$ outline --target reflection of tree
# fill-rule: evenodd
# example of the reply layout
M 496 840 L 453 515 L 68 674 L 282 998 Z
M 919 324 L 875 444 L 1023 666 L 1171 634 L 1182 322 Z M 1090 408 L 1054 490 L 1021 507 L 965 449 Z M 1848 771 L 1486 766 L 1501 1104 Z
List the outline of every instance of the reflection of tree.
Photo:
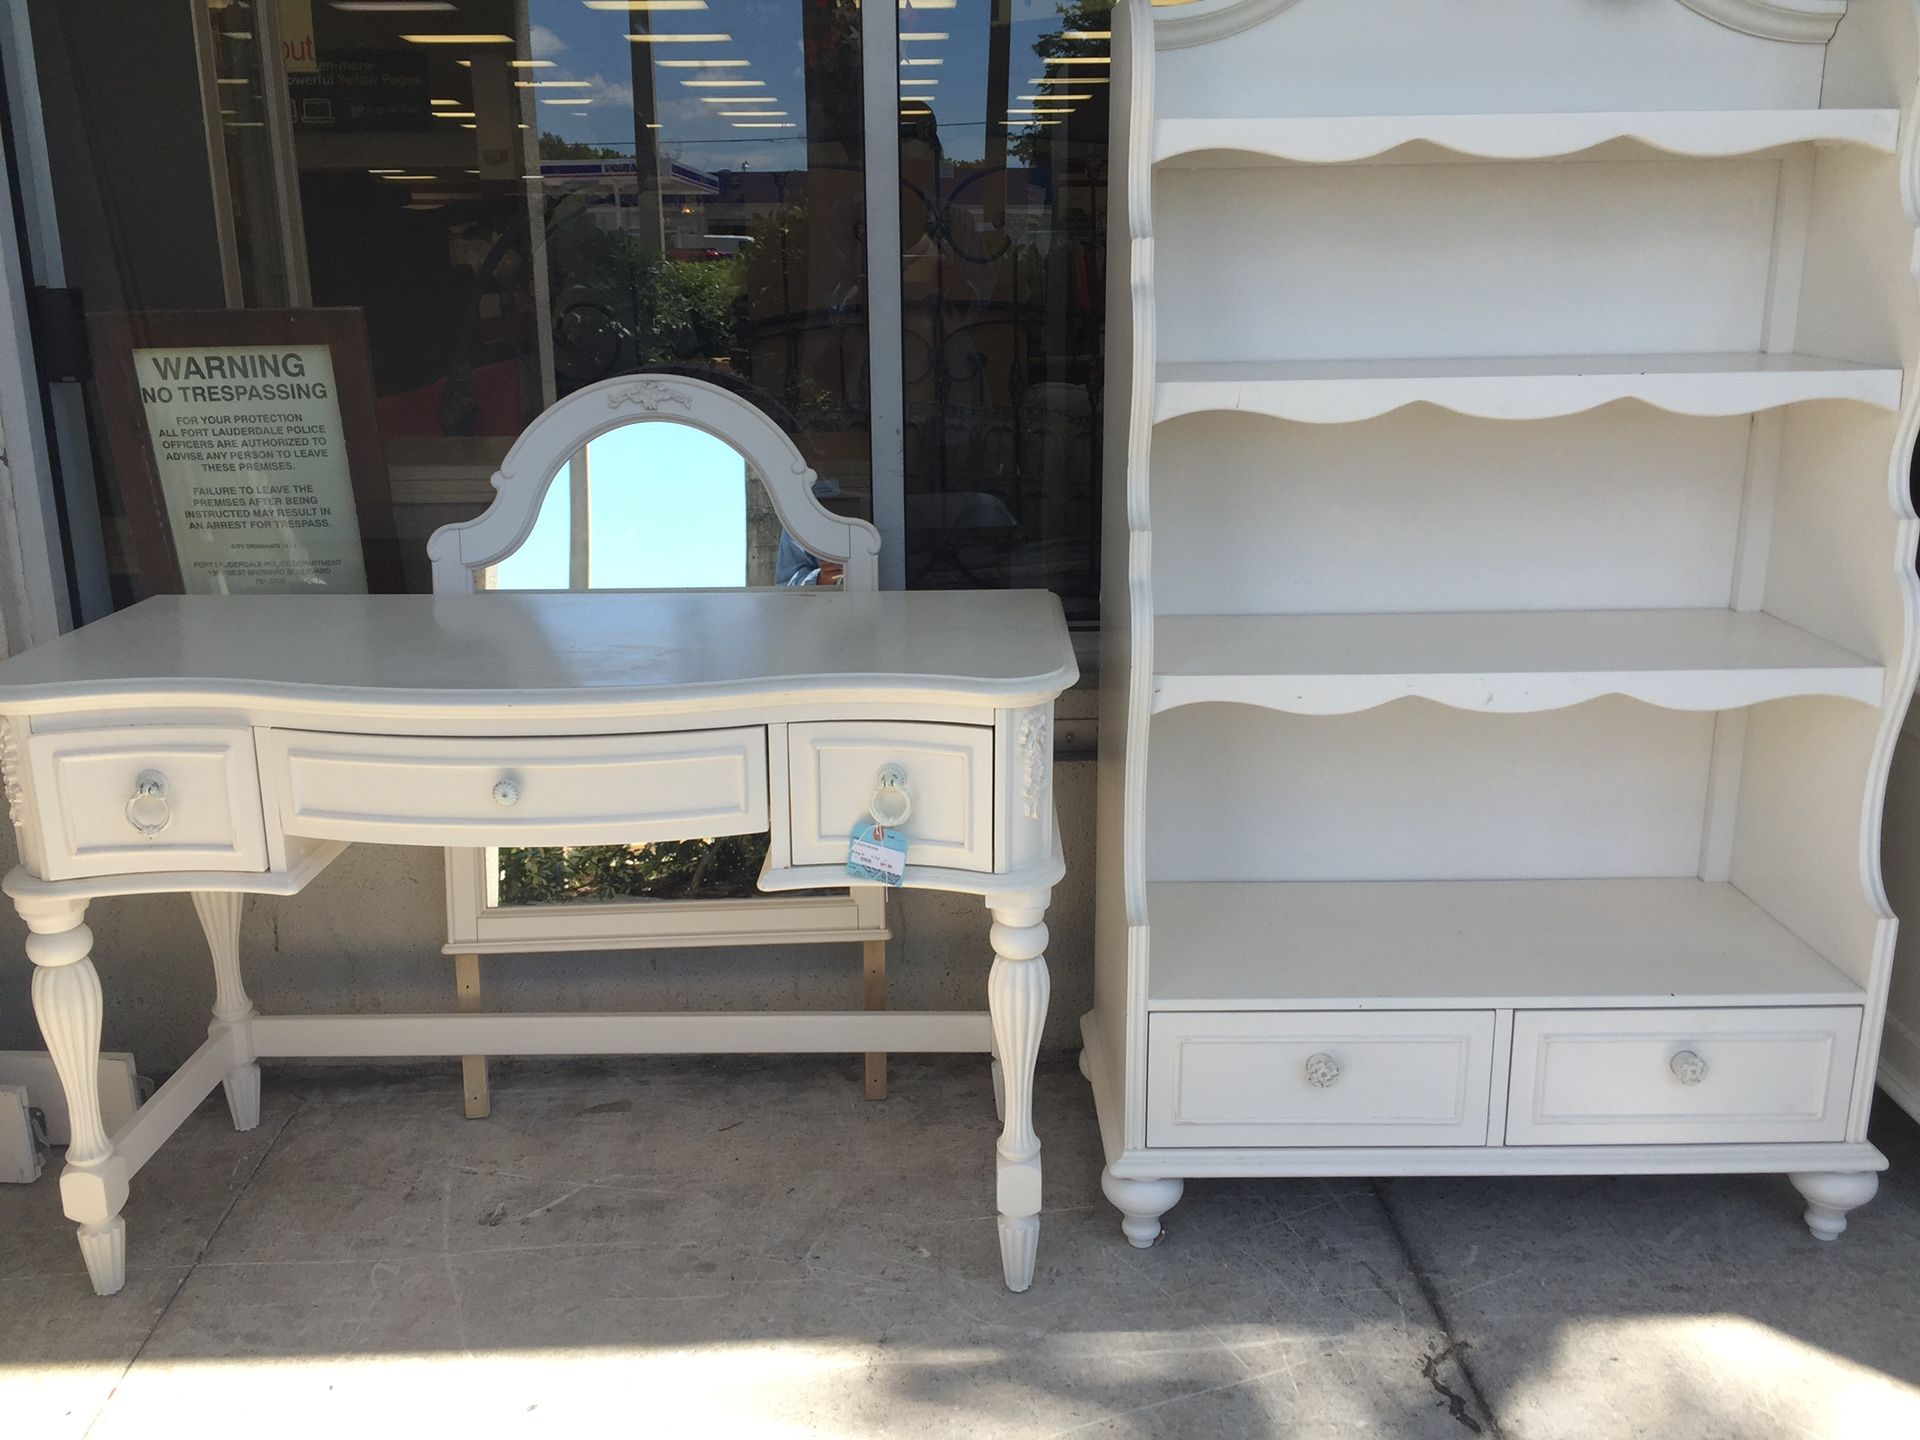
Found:
M 762 834 L 629 845 L 600 845 L 546 848 L 504 848 L 499 851 L 501 905 L 523 905 L 582 900 L 658 899 L 663 900 L 732 898 L 752 894 L 767 850 L 768 836 Z
M 541 132 L 539 139 L 539 154 L 543 161 L 631 159 L 631 156 L 617 150 L 587 143 L 570 141 L 550 132 Z
M 555 296 L 556 364 L 571 385 L 586 383 L 622 369 L 668 364 L 724 364 L 736 350 L 736 316 L 743 289 L 743 265 L 736 259 L 679 260 L 662 256 L 633 236 L 586 223 L 556 225 L 548 240 L 550 269 Z
M 1062 10 L 1060 30 L 1047 32 L 1035 41 L 1032 51 L 1043 60 L 1066 56 L 1105 57 L 1111 53 L 1108 40 L 1065 39 L 1065 32 L 1101 33 L 1110 29 L 1113 0 L 1084 0 Z M 1009 147 L 1010 154 L 1029 166 L 1044 165 L 1052 145 L 1051 131 L 1073 129 L 1079 139 L 1089 120 L 1097 116 L 1097 134 L 1104 139 L 1106 132 L 1107 99 L 1102 92 L 1094 100 L 1077 104 L 1067 126 L 1034 126 L 1014 136 Z M 1107 67 L 1085 67 L 1105 75 Z M 1083 67 L 1062 67 L 1057 74 Z

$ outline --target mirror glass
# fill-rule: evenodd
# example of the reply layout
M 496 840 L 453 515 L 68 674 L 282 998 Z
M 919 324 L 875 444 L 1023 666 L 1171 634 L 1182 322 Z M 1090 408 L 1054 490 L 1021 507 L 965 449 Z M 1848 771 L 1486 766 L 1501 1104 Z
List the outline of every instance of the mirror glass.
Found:
M 533 529 L 519 549 L 484 573 L 483 588 L 503 590 L 671 589 L 759 587 L 838 583 L 839 565 L 821 562 L 783 532 L 771 496 L 742 455 L 725 441 L 691 425 L 669 420 L 628 423 L 596 438 L 563 465 L 547 489 Z

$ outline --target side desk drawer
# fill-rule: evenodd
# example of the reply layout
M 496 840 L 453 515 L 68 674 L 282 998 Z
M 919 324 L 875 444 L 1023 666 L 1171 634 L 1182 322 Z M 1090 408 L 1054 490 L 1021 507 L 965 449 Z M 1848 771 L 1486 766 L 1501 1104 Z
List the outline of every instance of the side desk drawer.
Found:
M 242 726 L 155 726 L 57 732 L 27 737 L 27 762 L 46 847 L 42 876 L 53 879 L 183 870 L 262 872 L 268 867 L 253 732 Z
M 768 828 L 766 741 L 763 727 L 638 735 L 496 739 L 356 735 L 286 730 L 268 731 L 265 760 L 285 833 L 315 838 L 458 846 L 618 843 L 751 833 Z
M 1486 1145 L 1488 1136 L 1494 1021 L 1493 1011 L 1397 1012 L 1156 1012 L 1148 1020 L 1147 1145 L 1155 1147 L 1221 1146 Z
M 1834 1141 L 1844 1139 L 1863 1012 L 1850 1006 L 1769 1009 L 1516 1011 L 1506 1141 L 1509 1145 L 1708 1143 Z
M 909 863 L 984 872 L 993 870 L 992 833 L 993 732 L 990 727 L 918 722 L 820 722 L 788 726 L 792 860 L 795 865 L 845 865 L 853 826 L 870 822 L 869 808 L 884 766 L 896 765 L 904 772 L 911 813 L 905 824 Z

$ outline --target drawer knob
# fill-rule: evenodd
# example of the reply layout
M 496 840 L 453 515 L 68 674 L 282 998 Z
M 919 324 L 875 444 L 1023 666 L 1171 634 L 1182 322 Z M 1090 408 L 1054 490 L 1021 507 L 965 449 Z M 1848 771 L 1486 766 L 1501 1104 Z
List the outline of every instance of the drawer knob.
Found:
M 912 812 L 912 800 L 906 789 L 907 776 L 904 767 L 896 763 L 882 765 L 878 775 L 878 786 L 870 799 L 869 812 L 876 824 L 885 828 L 897 828 L 905 824 Z
M 168 797 L 168 784 L 164 775 L 157 771 L 149 770 L 140 773 L 136 780 L 134 792 L 127 802 L 125 814 L 129 824 L 142 835 L 150 836 L 158 834 L 169 826 L 172 818 Z
M 1691 1050 L 1681 1050 L 1670 1059 L 1670 1070 L 1683 1085 L 1697 1085 L 1703 1082 L 1708 1072 L 1708 1065 L 1704 1058 Z
M 518 783 L 511 779 L 501 779 L 492 786 L 492 796 L 501 807 L 513 807 L 521 797 Z
M 1311 1087 L 1323 1089 L 1333 1086 L 1340 1078 L 1341 1068 L 1333 1057 L 1323 1052 L 1316 1052 L 1308 1057 L 1304 1065 L 1305 1078 Z

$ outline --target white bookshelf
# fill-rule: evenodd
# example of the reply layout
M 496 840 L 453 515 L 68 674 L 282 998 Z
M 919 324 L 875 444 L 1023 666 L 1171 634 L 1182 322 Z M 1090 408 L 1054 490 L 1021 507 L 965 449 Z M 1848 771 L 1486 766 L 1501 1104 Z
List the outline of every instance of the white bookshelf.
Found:
M 1126 0 L 1115 10 L 1096 1003 L 1082 1027 L 1108 1165 L 1103 1184 L 1134 1244 L 1152 1244 L 1187 1177 L 1355 1174 L 1782 1172 L 1802 1190 L 1812 1232 L 1833 1239 L 1885 1163 L 1865 1138 L 1896 931 L 1879 876 L 1878 823 L 1892 750 L 1920 662 L 1910 468 L 1920 403 L 1906 379 L 1920 344 L 1913 257 L 1920 148 L 1900 136 L 1920 75 L 1912 6 L 1888 0 L 1670 0 L 1638 5 L 1381 0 L 1360 17 L 1342 0 Z

